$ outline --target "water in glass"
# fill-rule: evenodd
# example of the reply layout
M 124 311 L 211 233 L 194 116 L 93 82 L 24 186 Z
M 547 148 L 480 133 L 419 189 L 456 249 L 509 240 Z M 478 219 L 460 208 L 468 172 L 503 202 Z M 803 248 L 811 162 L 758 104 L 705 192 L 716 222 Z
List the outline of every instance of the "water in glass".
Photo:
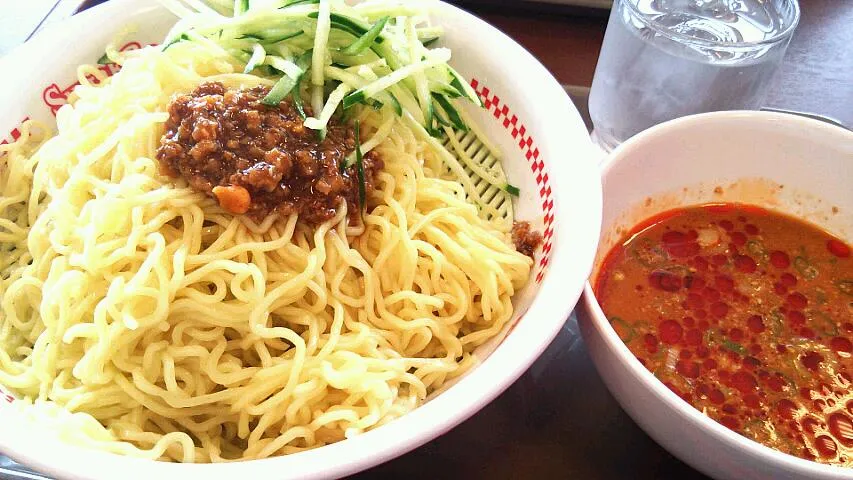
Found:
M 615 0 L 590 93 L 589 108 L 594 127 L 594 136 L 600 145 L 609 150 L 638 132 L 664 121 L 690 114 L 721 110 L 759 108 L 766 93 L 769 81 L 780 63 L 798 17 L 799 10 L 795 0 Z

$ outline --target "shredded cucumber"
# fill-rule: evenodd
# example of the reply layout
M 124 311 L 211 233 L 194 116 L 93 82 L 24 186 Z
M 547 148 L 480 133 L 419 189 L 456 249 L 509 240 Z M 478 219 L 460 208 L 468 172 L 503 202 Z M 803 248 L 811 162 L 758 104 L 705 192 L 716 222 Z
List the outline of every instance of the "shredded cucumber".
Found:
M 367 98 L 372 98 L 378 93 L 396 84 L 410 76 L 433 66 L 445 63 L 450 59 L 450 51 L 446 49 L 432 50 L 431 58 L 409 64 L 350 94 L 344 100 L 344 107 L 358 103 Z
M 380 40 L 380 35 L 388 20 L 388 17 L 384 17 L 372 26 L 370 30 L 365 33 L 354 42 L 342 50 L 343 55 L 358 55 L 368 48 L 376 41 Z
M 324 137 L 328 123 L 337 113 L 343 121 L 362 121 L 368 113 L 363 109 L 372 108 L 381 111 L 381 126 L 360 132 L 371 136 L 358 141 L 362 155 L 377 147 L 400 121 L 410 126 L 418 137 L 434 147 L 446 166 L 441 176 L 458 180 L 481 215 L 502 230 L 509 231 L 512 223 L 512 197 L 520 194 L 519 189 L 507 180 L 500 163 L 500 155 L 463 107 L 464 102 L 482 107 L 479 96 L 461 74 L 450 66 L 451 52 L 445 48 L 428 48 L 443 35 L 443 28 L 429 24 L 427 3 L 395 0 L 372 0 L 352 5 L 343 0 L 209 0 L 210 6 L 205 7 L 200 0 L 160 0 L 181 19 L 170 32 L 163 50 L 179 42 L 193 42 L 212 49 L 245 73 L 269 77 L 276 82 L 262 102 L 274 107 L 289 99 L 304 120 L 305 127 L 315 130 L 319 139 Z M 358 163 L 354 152 L 342 165 L 345 169 Z M 310 102 L 311 112 L 308 116 L 303 103 Z
M 253 48 L 253 52 L 251 56 L 244 69 L 243 73 L 246 74 L 250 73 L 257 65 L 262 64 L 266 56 L 266 52 L 262 45 L 256 43 Z
M 304 125 L 308 128 L 316 130 L 321 130 L 325 128 L 344 96 L 352 89 L 347 85 L 342 83 L 330 94 L 328 100 L 317 118 L 314 117 L 310 117 L 305 120 Z

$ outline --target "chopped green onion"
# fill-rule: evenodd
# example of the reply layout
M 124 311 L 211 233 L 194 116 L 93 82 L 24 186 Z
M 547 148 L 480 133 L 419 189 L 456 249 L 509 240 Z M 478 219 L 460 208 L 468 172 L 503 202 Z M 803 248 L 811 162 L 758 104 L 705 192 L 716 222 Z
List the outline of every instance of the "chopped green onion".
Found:
M 853 296 L 853 280 L 847 279 L 845 280 L 841 280 L 836 282 L 836 286 L 838 290 L 844 294 L 849 296 Z
M 610 318 L 610 322 L 617 334 L 624 343 L 627 344 L 634 338 L 635 334 L 634 328 L 632 327 L 625 321 L 621 317 L 615 316 Z
M 823 312 L 814 310 L 806 312 L 809 323 L 818 331 L 823 334 L 829 336 L 834 336 L 838 334 L 838 329 L 837 325 L 830 316 Z
M 771 324 L 771 330 L 773 333 L 774 337 L 779 337 L 783 333 L 784 325 L 784 317 L 781 312 L 777 308 L 771 312 L 770 316 Z
M 235 0 L 234 11 L 234 16 L 241 15 L 249 10 L 249 0 Z
M 748 252 L 760 263 L 765 263 L 769 260 L 769 256 L 765 248 L 762 243 L 756 240 L 750 240 L 746 245 Z
M 503 189 L 511 195 L 516 197 L 520 195 L 520 190 L 519 188 L 508 183 L 504 185 Z
M 801 275 L 808 280 L 813 280 L 818 276 L 819 272 L 805 257 L 801 256 L 797 256 L 794 260 L 793 264 L 795 268 Z
M 645 267 L 655 268 L 663 264 L 669 260 L 668 254 L 664 250 L 647 238 L 643 238 L 636 244 L 631 246 L 628 252 L 630 256 L 636 260 Z
M 106 65 L 112 63 L 113 63 L 109 58 L 107 54 L 105 53 L 98 59 L 97 64 L 102 65 Z
M 426 40 L 422 43 L 424 47 L 429 47 L 437 42 L 440 38 L 441 37 L 435 37 Z
M 742 356 L 745 356 L 747 353 L 747 349 L 740 344 L 732 341 L 728 339 L 722 339 L 721 346 L 726 349 Z
M 349 56 L 358 55 L 368 48 L 377 40 L 389 19 L 389 17 L 385 16 L 375 23 L 366 33 L 342 50 L 342 53 Z

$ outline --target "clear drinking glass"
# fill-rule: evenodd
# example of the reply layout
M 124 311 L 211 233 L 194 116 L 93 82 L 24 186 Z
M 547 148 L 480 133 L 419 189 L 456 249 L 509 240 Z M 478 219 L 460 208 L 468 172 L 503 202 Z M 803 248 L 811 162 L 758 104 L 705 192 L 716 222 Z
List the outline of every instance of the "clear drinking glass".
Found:
M 589 99 L 589 109 L 594 128 L 593 139 L 608 151 L 637 133 L 656 124 L 685 115 L 711 111 L 760 108 L 771 79 L 781 62 L 800 15 L 798 0 L 614 0 Z

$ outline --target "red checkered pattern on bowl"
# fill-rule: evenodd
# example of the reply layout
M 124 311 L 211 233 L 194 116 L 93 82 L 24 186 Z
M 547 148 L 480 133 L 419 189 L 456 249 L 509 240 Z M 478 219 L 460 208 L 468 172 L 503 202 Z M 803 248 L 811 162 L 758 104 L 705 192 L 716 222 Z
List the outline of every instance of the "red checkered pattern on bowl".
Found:
M 471 85 L 481 98 L 485 107 L 504 128 L 508 130 L 513 139 L 518 141 L 518 146 L 528 163 L 537 183 L 542 210 L 544 231 L 543 232 L 543 244 L 535 278 L 537 283 L 541 283 L 547 270 L 550 258 L 550 252 L 552 248 L 552 239 L 554 231 L 554 205 L 549 177 L 545 164 L 540 157 L 540 152 L 524 124 L 500 98 L 480 81 L 475 78 L 471 80 Z

